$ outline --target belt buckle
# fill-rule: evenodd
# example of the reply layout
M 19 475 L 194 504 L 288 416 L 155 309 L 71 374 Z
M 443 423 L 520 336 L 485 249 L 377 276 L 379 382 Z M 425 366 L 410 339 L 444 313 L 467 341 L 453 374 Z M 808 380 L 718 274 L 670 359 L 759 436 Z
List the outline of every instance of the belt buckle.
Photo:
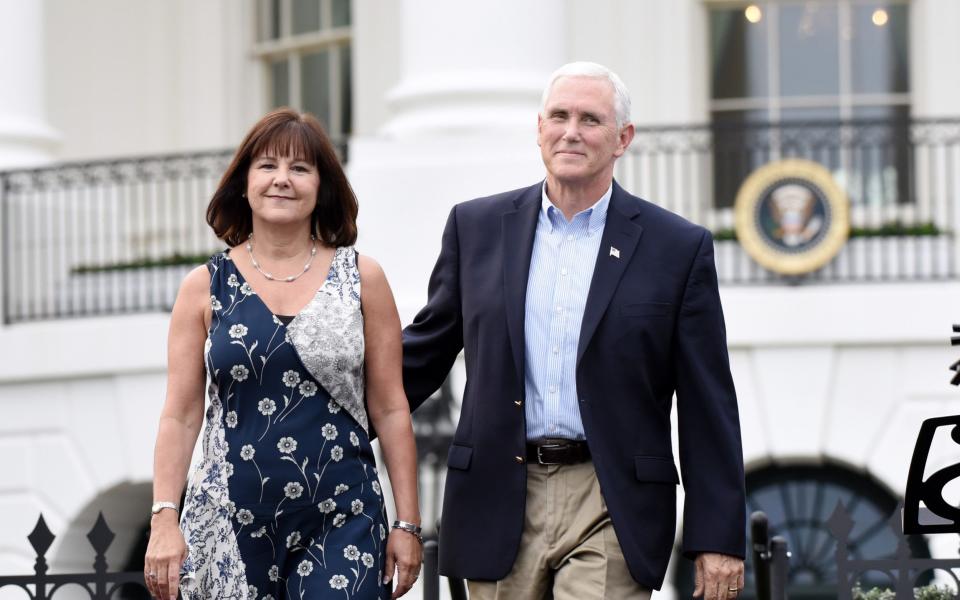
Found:
M 545 444 L 537 446 L 537 460 L 539 464 L 544 465 L 560 465 L 564 463 L 560 462 L 545 462 L 543 458 L 542 452 L 545 447 L 549 450 L 562 448 L 565 446 L 562 444 L 558 444 L 554 443 L 552 444 Z

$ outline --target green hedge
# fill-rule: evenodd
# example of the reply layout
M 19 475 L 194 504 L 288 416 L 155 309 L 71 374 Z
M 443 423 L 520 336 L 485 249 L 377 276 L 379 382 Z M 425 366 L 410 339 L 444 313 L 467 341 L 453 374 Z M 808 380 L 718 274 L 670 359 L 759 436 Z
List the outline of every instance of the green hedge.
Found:
M 163 267 L 204 264 L 217 251 L 212 251 L 206 254 L 192 255 L 182 255 L 178 253 L 168 256 L 153 259 L 151 258 L 125 262 L 99 265 L 79 265 L 71 268 L 71 274 L 83 274 L 130 270 Z
M 886 237 L 914 237 L 937 236 L 946 233 L 931 222 L 907 225 L 895 220 L 877 227 L 854 227 L 850 229 L 849 238 Z M 713 233 L 714 239 L 718 241 L 728 241 L 737 239 L 735 229 L 721 229 Z

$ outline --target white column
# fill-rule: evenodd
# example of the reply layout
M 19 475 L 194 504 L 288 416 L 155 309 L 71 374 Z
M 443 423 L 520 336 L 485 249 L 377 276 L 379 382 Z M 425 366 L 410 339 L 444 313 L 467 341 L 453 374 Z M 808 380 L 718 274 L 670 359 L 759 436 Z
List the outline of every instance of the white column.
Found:
M 58 138 L 45 119 L 43 14 L 44 4 L 43 0 L 0 0 L 0 56 L 4 57 L 0 62 L 0 169 L 39 165 L 48 162 L 52 159 L 52 148 Z
M 449 133 L 534 131 L 535 114 L 546 77 L 562 62 L 565 35 L 563 6 L 553 0 L 487 0 L 475 3 L 451 2 L 447 0 L 402 0 L 400 9 L 401 39 L 401 82 L 388 94 L 388 103 L 395 113 L 382 132 L 391 136 L 425 135 Z
M 545 175 L 536 140 L 536 122 L 542 90 L 550 73 L 567 60 L 564 3 L 553 0 L 486 0 L 482 2 L 452 2 L 448 0 L 401 0 L 394 15 L 400 29 L 397 64 L 400 76 L 385 98 L 387 118 L 375 135 L 357 136 L 351 141 L 348 171 L 360 202 L 360 250 L 380 261 L 392 285 L 404 322 L 408 322 L 425 301 L 427 279 L 438 253 L 441 233 L 450 208 L 459 202 L 535 183 Z M 355 38 L 357 60 L 368 46 L 382 42 L 376 35 Z

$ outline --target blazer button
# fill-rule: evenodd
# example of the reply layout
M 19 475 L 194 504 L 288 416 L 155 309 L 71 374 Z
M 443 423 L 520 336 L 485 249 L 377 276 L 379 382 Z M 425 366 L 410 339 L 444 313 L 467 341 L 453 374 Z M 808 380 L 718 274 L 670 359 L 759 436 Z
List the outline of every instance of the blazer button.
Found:
M 518 400 L 517 400 L 513 402 L 515 403 L 514 404 L 519 407 L 522 406 L 522 401 Z
M 515 456 L 515 461 L 519 464 L 523 464 L 524 462 L 524 458 L 520 456 Z

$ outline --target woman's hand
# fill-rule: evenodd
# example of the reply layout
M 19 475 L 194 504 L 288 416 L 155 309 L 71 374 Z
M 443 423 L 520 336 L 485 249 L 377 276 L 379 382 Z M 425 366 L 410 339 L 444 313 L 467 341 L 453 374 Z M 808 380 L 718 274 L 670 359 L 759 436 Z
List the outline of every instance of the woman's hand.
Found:
M 386 560 L 384 575 L 384 583 L 389 582 L 393 577 L 396 569 L 396 587 L 392 595 L 393 599 L 399 598 L 409 591 L 419 576 L 423 558 L 422 543 L 413 533 L 397 529 L 392 529 L 387 541 Z
M 175 511 L 165 510 L 152 517 L 151 524 L 151 532 L 144 563 L 144 574 L 147 587 L 153 597 L 159 600 L 176 600 L 179 588 L 180 569 L 187 556 L 187 547 L 178 525 Z

